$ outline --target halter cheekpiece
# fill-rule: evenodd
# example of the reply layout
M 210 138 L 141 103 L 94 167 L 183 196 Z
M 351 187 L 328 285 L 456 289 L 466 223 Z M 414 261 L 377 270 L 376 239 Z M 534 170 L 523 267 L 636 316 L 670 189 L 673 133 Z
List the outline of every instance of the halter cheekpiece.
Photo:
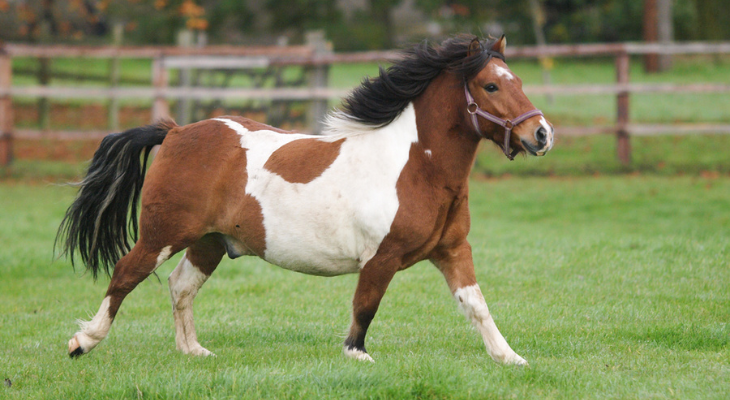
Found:
M 477 116 L 480 116 L 505 128 L 505 137 L 502 149 L 505 155 L 508 159 L 513 160 L 515 155 L 519 152 L 519 149 L 510 150 L 510 144 L 511 132 L 514 127 L 532 117 L 545 115 L 539 109 L 535 109 L 522 114 L 512 120 L 500 118 L 480 108 L 474 99 L 469 90 L 466 80 L 464 86 L 467 103 L 467 111 L 470 115 L 474 126 L 477 132 L 480 136 L 484 137 L 481 132 Z M 494 56 L 504 60 L 504 56 L 500 53 L 489 50 L 484 50 L 488 52 L 489 56 L 485 65 L 489 63 Z

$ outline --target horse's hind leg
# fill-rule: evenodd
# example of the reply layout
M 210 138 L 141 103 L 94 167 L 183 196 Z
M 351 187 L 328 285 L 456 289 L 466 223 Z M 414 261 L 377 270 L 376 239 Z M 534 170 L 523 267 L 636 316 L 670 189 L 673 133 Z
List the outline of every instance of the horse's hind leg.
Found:
M 185 254 L 178 265 L 169 277 L 169 283 L 176 333 L 176 348 L 186 354 L 202 355 L 206 356 L 213 354 L 200 345 L 196 335 L 193 318 L 193 301 L 199 289 L 216 268 L 225 252 L 225 247 L 214 234 L 204 237 L 188 248 Z
M 69 355 L 73 357 L 87 353 L 106 337 L 119 308 L 126 295 L 131 291 L 174 253 L 180 250 L 180 248 L 174 249 L 171 245 L 160 248 L 149 246 L 141 239 L 128 254 L 123 257 L 116 263 L 106 295 L 96 315 L 88 322 L 80 321 L 80 329 L 69 342 Z

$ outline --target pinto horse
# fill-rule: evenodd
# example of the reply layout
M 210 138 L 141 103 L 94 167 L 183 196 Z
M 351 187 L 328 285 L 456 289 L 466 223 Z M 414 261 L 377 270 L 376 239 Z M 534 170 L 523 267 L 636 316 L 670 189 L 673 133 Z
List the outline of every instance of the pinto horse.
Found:
M 425 42 L 403 53 L 403 57 L 372 79 L 366 79 L 344 102 L 341 110 L 329 114 L 325 135 L 315 136 L 285 131 L 241 117 L 226 116 L 181 126 L 168 121 L 107 136 L 95 154 L 75 200 L 66 213 L 56 239 L 73 263 L 76 252 L 96 280 L 99 271 L 112 272 L 110 284 L 97 314 L 70 338 L 68 352 L 73 357 L 87 353 L 105 338 L 124 298 L 171 256 L 185 249 L 185 254 L 169 278 L 178 349 L 187 354 L 212 355 L 198 342 L 193 321 L 192 300 L 226 254 L 231 258 L 252 254 L 286 269 L 321 276 L 360 273 L 353 301 L 353 318 L 343 353 L 358 360 L 373 361 L 365 348 L 365 334 L 395 273 L 428 258 L 442 273 L 458 305 L 482 336 L 489 355 L 498 363 L 523 365 L 527 362 L 512 350 L 497 328 L 475 278 L 471 247 L 467 240 L 470 224 L 468 201 L 469 176 L 481 139 L 490 139 L 499 145 L 510 159 L 520 152 L 541 156 L 553 147 L 553 128 L 522 92 L 521 81 L 504 63 L 505 40 L 457 36 L 434 47 Z M 155 144 L 161 147 L 145 174 L 148 155 Z M 142 209 L 137 223 L 138 202 Z

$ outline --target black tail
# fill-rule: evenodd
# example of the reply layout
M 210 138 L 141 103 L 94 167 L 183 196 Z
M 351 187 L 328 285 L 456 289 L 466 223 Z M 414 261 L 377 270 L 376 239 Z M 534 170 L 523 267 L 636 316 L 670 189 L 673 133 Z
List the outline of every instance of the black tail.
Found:
M 74 254 L 77 250 L 81 259 L 96 281 L 100 268 L 109 275 L 117 261 L 131 249 L 129 238 L 136 242 L 138 233 L 137 210 L 145 175 L 148 156 L 154 145 L 161 144 L 170 129 L 176 126 L 172 121 L 132 129 L 105 137 L 94 155 L 85 178 L 78 185 L 80 189 L 75 200 L 66 212 L 56 236 L 54 247 L 62 240 L 64 246 L 61 255 L 67 255 L 74 266 Z

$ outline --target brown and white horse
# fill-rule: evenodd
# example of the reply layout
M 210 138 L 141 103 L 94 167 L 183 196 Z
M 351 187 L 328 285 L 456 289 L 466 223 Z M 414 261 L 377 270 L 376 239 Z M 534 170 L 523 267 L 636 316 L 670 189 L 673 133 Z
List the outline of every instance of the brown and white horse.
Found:
M 185 249 L 185 254 L 169 278 L 178 349 L 187 354 L 211 355 L 198 341 L 194 328 L 192 305 L 197 292 L 225 256 L 255 255 L 286 269 L 314 275 L 329 276 L 360 273 L 353 301 L 353 319 L 343 350 L 348 357 L 372 361 L 364 346 L 366 332 L 395 273 L 427 258 L 442 272 L 457 303 L 481 334 L 489 354 L 495 361 L 507 364 L 527 364 L 510 347 L 496 327 L 475 278 L 471 249 L 467 240 L 470 224 L 468 201 L 469 176 L 480 140 L 487 138 L 499 144 L 510 158 L 520 151 L 542 156 L 553 146 L 553 128 L 522 92 L 520 79 L 504 63 L 505 38 L 484 40 L 460 35 L 434 47 L 424 43 L 404 53 L 404 57 L 373 79 L 366 80 L 345 100 L 342 110 L 329 115 L 325 136 L 315 136 L 283 131 L 242 117 L 219 117 L 183 126 L 168 122 L 107 136 L 96 153 L 76 199 L 66 213 L 57 238 L 68 256 L 77 253 L 96 279 L 99 271 L 114 272 L 98 313 L 69 340 L 69 354 L 75 357 L 89 352 L 106 336 L 124 298 L 171 256 Z M 146 175 L 144 170 L 151 147 L 160 144 L 159 150 Z M 141 212 L 137 226 L 137 205 L 141 198 Z

